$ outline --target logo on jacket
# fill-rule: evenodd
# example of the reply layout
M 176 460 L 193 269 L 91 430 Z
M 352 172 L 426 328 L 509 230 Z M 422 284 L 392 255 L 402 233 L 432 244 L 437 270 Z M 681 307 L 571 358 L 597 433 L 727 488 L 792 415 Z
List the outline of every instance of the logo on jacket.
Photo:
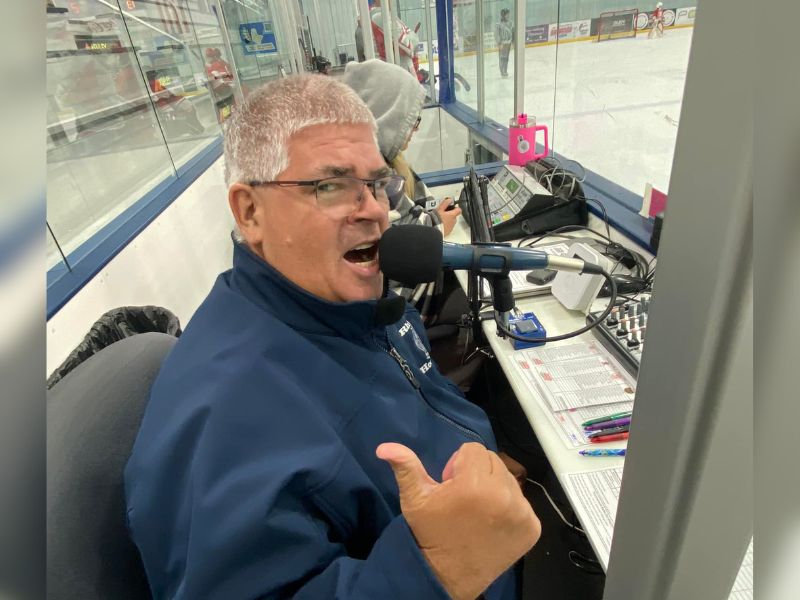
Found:
M 416 330 L 412 328 L 413 339 L 416 346 L 420 350 L 428 357 L 428 352 L 419 336 L 416 331 Z

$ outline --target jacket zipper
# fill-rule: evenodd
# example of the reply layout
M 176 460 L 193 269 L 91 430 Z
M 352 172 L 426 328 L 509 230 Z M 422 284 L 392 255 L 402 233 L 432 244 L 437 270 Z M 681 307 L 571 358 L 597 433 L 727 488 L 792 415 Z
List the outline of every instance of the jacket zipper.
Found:
M 432 410 L 435 415 L 467 436 L 476 439 L 486 446 L 485 442 L 479 434 L 458 423 L 451 418 L 434 407 L 425 397 L 421 390 L 420 384 L 415 376 L 411 367 L 390 341 L 388 331 L 386 331 L 386 343 L 388 348 L 387 352 L 398 364 L 409 381 L 418 393 L 427 406 Z

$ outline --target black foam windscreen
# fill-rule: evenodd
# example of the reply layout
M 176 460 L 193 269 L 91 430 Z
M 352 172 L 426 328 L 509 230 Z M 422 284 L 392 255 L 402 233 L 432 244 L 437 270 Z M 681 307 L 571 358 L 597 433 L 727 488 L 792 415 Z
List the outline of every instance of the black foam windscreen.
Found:
M 403 315 L 405 311 L 406 302 L 404 297 L 400 296 L 395 296 L 391 297 L 379 299 L 376 305 L 374 317 L 374 323 L 379 326 L 386 326 L 397 322 Z
M 385 276 L 404 285 L 411 286 L 436 280 L 442 264 L 442 234 L 437 228 L 419 225 L 397 225 L 386 230 L 379 243 L 379 257 L 380 267 Z

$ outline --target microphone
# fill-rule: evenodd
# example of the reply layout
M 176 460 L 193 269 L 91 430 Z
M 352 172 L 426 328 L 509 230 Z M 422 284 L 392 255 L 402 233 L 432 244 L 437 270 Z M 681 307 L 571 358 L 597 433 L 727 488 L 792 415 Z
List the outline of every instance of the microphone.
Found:
M 473 273 L 486 276 L 507 274 L 511 270 L 549 269 L 593 273 L 601 273 L 598 266 L 585 263 L 582 259 L 552 256 L 538 250 L 517 248 L 498 244 L 486 244 L 466 245 L 443 242 L 442 234 L 437 228 L 418 225 L 398 225 L 389 228 L 383 235 L 379 243 L 379 260 L 381 269 L 388 278 L 406 285 L 415 285 L 435 280 L 441 267 L 457 270 L 467 270 Z

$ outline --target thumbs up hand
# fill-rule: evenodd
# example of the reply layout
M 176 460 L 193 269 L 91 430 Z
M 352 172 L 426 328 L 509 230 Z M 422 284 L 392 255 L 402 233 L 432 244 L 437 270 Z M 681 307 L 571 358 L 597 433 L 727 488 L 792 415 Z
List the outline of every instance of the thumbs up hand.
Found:
M 498 456 L 478 443 L 465 443 L 451 457 L 444 469 L 441 484 L 431 478 L 415 453 L 401 444 L 384 443 L 377 448 L 376 455 L 391 465 L 399 488 L 401 509 L 423 554 L 444 587 L 455 600 L 474 600 L 498 577 L 535 545 L 541 533 L 541 525 L 515 479 Z

